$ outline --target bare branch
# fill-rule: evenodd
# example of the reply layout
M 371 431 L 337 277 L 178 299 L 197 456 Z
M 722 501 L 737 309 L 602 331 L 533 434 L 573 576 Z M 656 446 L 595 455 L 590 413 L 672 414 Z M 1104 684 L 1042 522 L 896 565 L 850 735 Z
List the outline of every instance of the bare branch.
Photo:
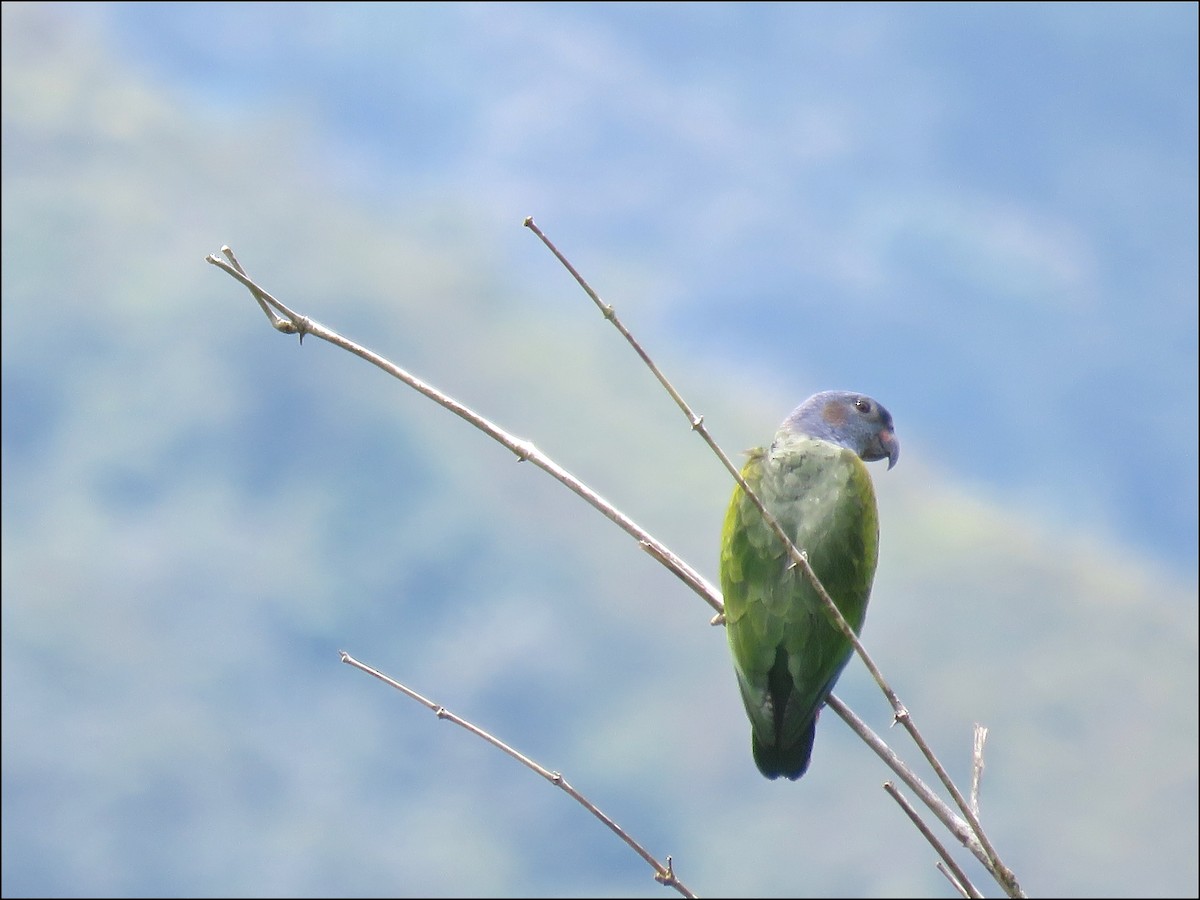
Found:
M 885 782 L 883 787 L 902 809 L 938 854 L 952 875 L 947 874 L 955 888 L 966 897 L 979 898 L 983 896 L 974 886 L 961 868 L 953 859 L 944 846 L 936 837 L 922 819 L 916 810 L 891 782 Z
M 832 693 L 825 704 L 833 710 L 925 804 L 962 845 L 986 865 L 986 854 L 966 821 L 958 815 L 920 779 L 880 737 L 876 734 L 845 704 Z
M 703 423 L 703 418 L 695 413 L 617 316 L 612 306 L 603 302 L 597 293 L 529 216 L 523 222 L 550 250 L 649 368 L 687 418 L 692 429 L 698 433 L 723 464 L 759 512 L 818 594 L 828 616 L 851 644 L 892 706 L 895 720 L 903 725 L 970 823 L 985 852 L 984 864 L 1010 896 L 1024 896 L 1013 874 L 1001 861 L 983 831 L 977 817 L 915 725 L 910 714 L 848 623 L 813 569 L 804 550 L 796 546 L 746 482 L 741 473 L 711 436 Z
M 707 430 L 702 416 L 697 415 L 653 361 L 647 352 L 617 316 L 613 307 L 603 302 L 597 293 L 529 216 L 523 222 L 554 254 L 601 311 L 605 319 L 612 323 L 648 367 L 687 418 L 693 431 L 698 433 L 759 511 L 765 522 L 788 551 L 795 565 L 799 567 L 819 596 L 829 616 L 853 646 L 892 705 L 897 720 L 908 718 L 908 713 L 848 623 L 809 563 L 806 551 L 796 547 L 778 522 L 747 483 L 740 471 Z
M 723 608 L 720 592 L 652 535 L 528 441 L 515 437 L 463 404 L 382 357 L 313 320 L 292 311 L 249 278 L 237 267 L 214 255 L 208 255 L 206 261 L 222 269 L 248 288 L 258 302 L 280 312 L 294 329 L 276 326 L 278 330 L 310 335 L 333 344 L 373 364 L 466 421 L 512 451 L 520 461 L 528 461 L 549 474 L 612 521 L 666 565 L 719 613 Z M 232 258 L 232 250 L 224 249 Z
M 301 342 L 305 332 L 299 328 L 295 322 L 295 314 L 288 312 L 289 318 L 282 318 L 271 306 L 260 289 L 253 285 L 231 248 L 226 245 L 221 247 L 221 252 L 236 271 L 236 273 L 246 277 L 243 281 L 249 288 L 256 301 L 275 329 L 288 334 L 299 333 Z M 279 305 L 281 309 L 285 308 L 272 298 L 273 302 Z M 210 256 L 209 262 L 216 262 Z
M 571 785 L 566 780 L 559 772 L 549 770 L 491 734 L 370 666 L 359 661 L 343 650 L 338 652 L 342 661 L 384 682 L 432 711 L 440 719 L 451 721 L 505 753 L 565 792 L 603 823 L 654 869 L 654 879 L 665 886 L 672 887 L 683 896 L 691 898 L 696 896 L 674 875 L 671 857 L 667 857 L 666 864 L 661 863 L 614 821 Z
M 960 896 L 967 897 L 968 895 L 965 889 L 955 878 L 941 861 L 935 863 L 935 868 L 943 875 Z

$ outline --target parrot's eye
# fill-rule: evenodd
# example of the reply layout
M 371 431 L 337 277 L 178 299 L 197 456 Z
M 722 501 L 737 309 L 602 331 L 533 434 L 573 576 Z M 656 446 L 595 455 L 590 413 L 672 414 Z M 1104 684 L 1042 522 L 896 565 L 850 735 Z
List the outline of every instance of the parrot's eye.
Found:
M 871 412 L 871 405 L 869 400 L 859 397 L 854 402 L 855 408 L 861 413 L 865 414 Z

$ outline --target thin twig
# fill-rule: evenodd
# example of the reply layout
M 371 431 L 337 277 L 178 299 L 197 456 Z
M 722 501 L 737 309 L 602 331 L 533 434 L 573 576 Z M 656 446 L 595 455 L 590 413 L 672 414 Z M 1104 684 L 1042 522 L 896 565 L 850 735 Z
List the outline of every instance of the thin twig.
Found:
M 964 896 L 972 898 L 982 898 L 982 894 L 976 889 L 960 866 L 956 863 L 947 850 L 925 823 L 915 809 L 899 791 L 893 782 L 884 782 L 883 787 L 897 803 L 938 854 L 953 875 L 952 883 Z
M 722 610 L 721 594 L 710 583 L 643 528 L 541 451 L 531 442 L 517 438 L 463 404 L 385 359 L 313 320 L 292 311 L 248 277 L 238 268 L 213 254 L 205 260 L 220 268 L 247 287 L 259 302 L 282 313 L 300 335 L 309 334 L 333 344 L 371 363 L 468 422 L 512 451 L 520 461 L 528 461 L 549 474 L 616 524 L 665 564 L 718 612 Z M 232 257 L 232 251 L 225 247 L 221 251 Z
M 338 652 L 342 661 L 380 680 L 433 711 L 438 718 L 451 721 L 505 753 L 568 794 L 612 831 L 648 864 L 654 869 L 654 877 L 659 883 L 676 889 L 682 896 L 691 898 L 696 896 L 674 874 L 670 855 L 665 864 L 661 863 L 619 825 L 576 789 L 558 771 L 550 771 L 511 746 L 479 727 L 448 710 L 374 668 L 359 661 L 343 650 Z
M 955 878 L 941 861 L 935 862 L 935 868 L 943 875 L 953 888 L 960 896 L 967 897 L 968 895 L 965 889 L 959 884 Z
M 698 433 L 723 464 L 753 504 L 817 593 L 828 616 L 850 642 L 892 707 L 895 720 L 903 725 L 975 831 L 986 855 L 984 863 L 1007 893 L 1015 897 L 1023 896 L 1014 874 L 1001 861 L 984 833 L 977 817 L 912 720 L 911 714 L 887 681 L 827 591 L 812 567 L 804 550 L 795 546 L 781 526 L 746 482 L 741 473 L 712 437 L 703 423 L 703 418 L 695 413 L 616 314 L 612 306 L 604 302 L 587 281 L 537 225 L 530 215 L 523 222 L 555 256 L 600 310 L 604 318 L 611 322 L 649 368 L 687 418 L 691 428 Z
M 744 479 L 742 473 L 711 435 L 704 424 L 702 416 L 696 414 L 617 315 L 613 307 L 605 303 L 585 279 L 537 225 L 531 216 L 524 219 L 524 225 L 532 231 L 557 258 L 596 305 L 603 315 L 621 334 L 651 371 L 686 417 L 693 431 L 698 433 L 756 507 L 766 523 L 789 553 L 794 564 L 799 567 L 818 594 L 834 623 L 851 643 L 893 706 L 897 720 L 909 715 L 893 691 L 809 563 L 806 551 L 796 547 L 779 523 Z
M 984 746 L 988 731 L 986 727 L 976 723 L 974 729 L 973 751 L 972 755 L 973 763 L 972 785 L 970 796 L 970 804 L 977 817 L 980 813 L 980 797 L 981 781 L 984 768 Z
M 917 776 L 907 764 L 844 703 L 832 693 L 826 703 L 876 754 L 926 805 L 959 842 L 986 866 L 986 854 L 967 822 L 961 817 L 922 780 Z
M 247 277 L 246 284 L 262 310 L 276 330 L 287 334 L 299 333 L 301 343 L 305 333 L 296 322 L 302 318 L 288 311 L 289 318 L 284 318 L 277 313 L 267 301 L 262 291 L 250 282 L 244 269 L 229 246 L 222 246 L 221 252 L 238 273 Z M 279 304 L 281 310 L 286 308 Z

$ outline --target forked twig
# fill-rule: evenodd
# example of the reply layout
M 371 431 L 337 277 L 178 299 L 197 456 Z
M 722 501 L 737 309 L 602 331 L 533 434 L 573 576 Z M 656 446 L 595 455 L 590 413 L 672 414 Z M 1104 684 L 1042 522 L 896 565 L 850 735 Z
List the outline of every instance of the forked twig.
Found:
M 675 888 L 683 897 L 693 898 L 697 896 L 679 880 L 673 871 L 672 859 L 669 855 L 665 864 L 661 863 L 614 821 L 571 785 L 566 780 L 559 772 L 549 770 L 491 734 L 372 667 L 359 661 L 343 650 L 338 652 L 342 661 L 380 680 L 431 710 L 438 718 L 450 721 L 500 750 L 565 792 L 612 831 L 654 869 L 654 879 L 663 885 Z
M 925 804 L 960 843 L 982 862 L 985 862 L 984 851 L 966 820 L 961 817 L 903 762 L 900 757 L 847 706 L 837 697 L 831 694 L 825 705 L 834 711 Z
M 943 873 L 949 878 L 952 884 L 965 898 L 982 898 L 982 894 L 975 888 L 965 873 L 921 818 L 917 811 L 899 791 L 893 782 L 885 782 L 883 786 L 886 791 L 900 806 L 918 830 L 935 850 L 949 871 L 942 869 Z

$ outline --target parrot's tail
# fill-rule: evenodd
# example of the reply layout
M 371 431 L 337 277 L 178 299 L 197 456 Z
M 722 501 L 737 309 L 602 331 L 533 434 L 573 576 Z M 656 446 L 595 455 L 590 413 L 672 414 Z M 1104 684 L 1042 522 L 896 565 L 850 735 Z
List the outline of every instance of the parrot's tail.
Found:
M 798 780 L 808 768 L 815 737 L 815 729 L 819 707 L 811 711 L 805 724 L 803 719 L 797 720 L 802 712 L 795 704 L 795 682 L 789 666 L 789 657 L 781 643 L 776 649 L 775 661 L 768 675 L 768 706 L 773 723 L 769 741 L 762 740 L 757 733 L 752 733 L 752 751 L 757 766 L 762 774 L 770 780 L 782 776 L 792 780 Z
M 798 741 L 787 746 L 771 745 L 763 743 L 752 733 L 752 749 L 754 761 L 762 774 L 767 778 L 773 780 L 780 776 L 793 780 L 799 779 L 808 769 L 815 737 L 816 720 L 815 716 Z

